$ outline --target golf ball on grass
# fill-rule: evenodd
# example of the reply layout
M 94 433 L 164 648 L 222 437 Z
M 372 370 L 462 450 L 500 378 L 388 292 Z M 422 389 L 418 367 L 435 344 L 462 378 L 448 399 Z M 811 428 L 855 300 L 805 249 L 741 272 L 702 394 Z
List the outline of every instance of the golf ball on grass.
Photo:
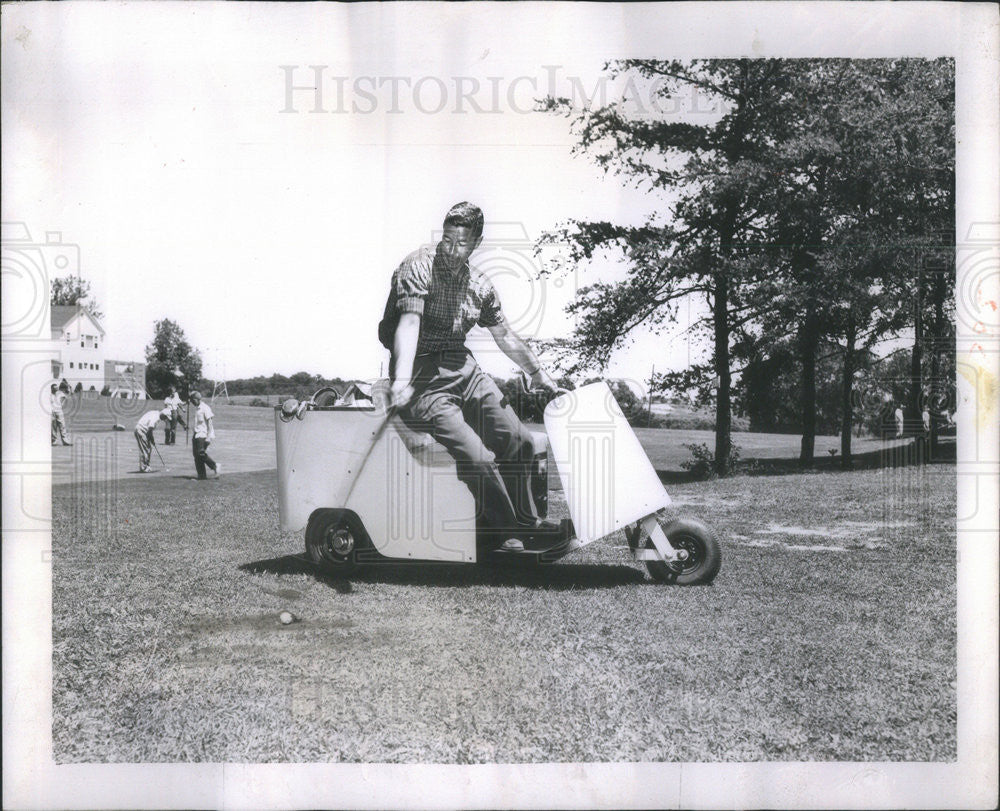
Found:
M 296 616 L 291 612 L 287 610 L 282 610 L 279 615 L 279 620 L 282 625 L 289 625 L 293 623 L 297 620 Z

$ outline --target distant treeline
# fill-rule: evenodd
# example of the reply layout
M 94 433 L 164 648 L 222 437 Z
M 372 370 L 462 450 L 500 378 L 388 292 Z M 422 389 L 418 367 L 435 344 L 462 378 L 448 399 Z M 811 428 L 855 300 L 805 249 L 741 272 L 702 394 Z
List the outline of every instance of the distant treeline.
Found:
M 796 361 L 792 353 L 775 355 L 764 375 L 743 377 L 733 389 L 737 413 L 732 416 L 732 430 L 738 432 L 799 433 L 801 429 L 796 400 Z M 694 430 L 714 430 L 716 415 L 711 406 L 692 405 L 674 397 L 667 413 L 650 413 L 648 401 L 639 397 L 623 380 L 606 379 L 624 413 L 632 426 Z M 332 387 L 342 392 L 352 383 L 367 382 L 336 377 L 328 378 L 301 371 L 290 376 L 275 374 L 226 381 L 229 397 L 257 397 L 260 401 L 250 401 L 251 405 L 272 406 L 285 397 L 307 400 L 321 388 Z M 901 352 L 882 361 L 866 355 L 860 365 L 865 371 L 893 381 L 885 401 L 859 401 L 855 434 L 877 435 L 892 419 L 893 404 L 904 401 L 908 377 L 909 353 Z M 835 349 L 821 355 L 817 371 L 817 387 L 821 395 L 818 399 L 817 428 L 819 434 L 836 435 L 840 428 L 839 367 Z M 525 393 L 517 378 L 492 377 L 519 418 L 526 422 L 541 423 L 547 396 L 539 392 Z M 205 396 L 211 396 L 214 381 L 202 379 L 199 386 Z M 558 384 L 571 388 L 575 384 L 568 378 L 562 378 Z M 602 378 L 593 377 L 579 382 L 582 386 Z
M 355 381 L 342 379 L 338 377 L 328 378 L 306 372 L 299 372 L 289 376 L 276 373 L 269 376 L 260 376 L 236 379 L 226 381 L 227 391 L 230 396 L 247 395 L 280 395 L 305 400 L 312 396 L 318 390 L 325 387 L 334 387 L 340 392 Z M 202 379 L 198 385 L 204 394 L 211 394 L 214 385 L 213 381 Z

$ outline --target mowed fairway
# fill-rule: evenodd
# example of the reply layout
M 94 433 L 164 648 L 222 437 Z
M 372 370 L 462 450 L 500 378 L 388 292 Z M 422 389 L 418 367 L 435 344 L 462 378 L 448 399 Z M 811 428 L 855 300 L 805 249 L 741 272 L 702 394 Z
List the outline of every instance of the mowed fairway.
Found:
M 118 401 L 107 398 L 75 398 L 70 398 L 65 409 L 70 430 L 77 441 L 76 451 L 61 447 L 53 449 L 54 477 L 57 484 L 73 481 L 130 477 L 138 474 L 138 457 L 133 431 L 137 420 L 145 411 L 162 409 L 163 401 Z M 226 471 L 241 472 L 274 468 L 276 464 L 274 437 L 274 408 L 219 403 L 212 403 L 218 439 L 210 448 L 210 454 L 222 462 Z M 701 430 L 669 430 L 637 428 L 636 432 L 655 469 L 679 474 L 683 463 L 692 459 L 689 444 L 704 444 L 714 448 L 714 432 Z M 736 432 L 731 436 L 743 461 L 797 458 L 800 440 L 797 435 Z M 177 446 L 157 446 L 160 456 L 154 455 L 151 476 L 160 475 L 165 464 L 173 475 L 184 472 L 194 475 L 191 449 L 182 430 L 178 425 Z M 854 454 L 878 455 L 904 443 L 870 438 L 857 438 L 853 440 Z M 821 465 L 840 461 L 829 458 L 828 449 L 840 449 L 840 437 L 817 436 L 816 453 Z M 154 431 L 158 443 L 163 442 L 163 428 L 161 423 Z M 124 431 L 112 432 L 108 429 L 114 422 L 125 427 Z M 531 424 L 531 430 L 544 431 L 543 425 Z
M 714 586 L 685 588 L 656 585 L 626 555 L 622 536 L 603 539 L 544 569 L 381 565 L 345 580 L 328 579 L 301 562 L 302 537 L 278 531 L 275 471 L 239 472 L 201 483 L 170 474 L 53 488 L 53 736 L 56 761 L 251 761 L 488 762 L 704 760 L 952 760 L 956 757 L 955 467 L 930 467 L 757 477 L 669 486 L 679 511 L 711 522 L 722 540 L 724 563 Z M 273 452 L 273 437 L 258 431 L 262 457 Z M 552 514 L 566 515 L 561 492 L 553 492 Z M 302 619 L 285 627 L 277 619 L 284 608 Z M 220 421 L 220 450 L 229 444 Z

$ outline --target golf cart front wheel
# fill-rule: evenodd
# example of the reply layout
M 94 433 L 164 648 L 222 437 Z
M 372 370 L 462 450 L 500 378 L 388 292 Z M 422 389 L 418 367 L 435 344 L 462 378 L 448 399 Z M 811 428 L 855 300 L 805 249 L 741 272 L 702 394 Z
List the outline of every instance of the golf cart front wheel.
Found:
M 313 563 L 330 573 L 345 574 L 353 571 L 357 566 L 357 552 L 364 542 L 358 529 L 342 509 L 318 509 L 313 512 L 306 527 L 305 538 L 307 552 Z
M 694 519 L 679 518 L 662 524 L 662 529 L 673 547 L 686 553 L 685 560 L 671 563 L 647 560 L 645 564 L 651 577 L 658 582 L 682 585 L 708 584 L 715 578 L 721 566 L 721 549 L 714 532 L 705 524 Z M 645 546 L 651 549 L 654 545 L 647 537 Z

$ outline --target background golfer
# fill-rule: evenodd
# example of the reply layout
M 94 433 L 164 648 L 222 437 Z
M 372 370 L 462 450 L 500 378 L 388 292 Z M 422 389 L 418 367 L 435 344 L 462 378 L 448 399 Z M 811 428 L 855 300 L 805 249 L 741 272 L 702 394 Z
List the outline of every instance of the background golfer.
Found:
M 493 284 L 468 259 L 481 242 L 484 217 L 480 208 L 464 201 L 452 207 L 444 219 L 442 240 L 435 246 L 426 246 L 407 256 L 395 272 L 379 333 L 380 340 L 392 349 L 390 368 L 392 402 L 400 408 L 400 416 L 415 429 L 430 433 L 456 458 L 458 477 L 468 486 L 476 500 L 478 516 L 505 550 L 523 550 L 522 540 L 559 542 L 568 539 L 569 527 L 540 519 L 531 492 L 531 463 L 534 453 L 533 438 L 504 400 L 494 381 L 482 371 L 465 342 L 466 333 L 476 324 L 487 328 L 502 351 L 531 377 L 533 385 L 555 390 L 556 386 L 529 347 L 508 326 Z
M 193 444 L 193 452 L 198 480 L 207 478 L 206 467 L 211 469 L 217 478 L 220 473 L 220 467 L 208 454 L 207 449 L 210 442 L 214 440 L 215 436 L 213 420 L 214 414 L 208 404 L 202 402 L 200 391 L 193 391 L 190 395 L 190 401 L 194 409 L 193 425 L 194 429 Z
M 135 428 L 135 436 L 139 450 L 140 472 L 148 472 L 151 456 L 155 442 L 154 430 L 159 420 L 166 422 L 169 420 L 171 409 L 165 408 L 161 410 L 152 410 L 145 413 L 138 421 Z
M 52 384 L 50 397 L 51 423 L 51 443 L 53 446 L 57 445 L 57 441 L 61 441 L 61 444 L 65 446 L 73 444 L 68 440 L 63 409 L 63 401 L 65 396 L 56 384 Z
M 184 403 L 172 385 L 164 402 L 165 406 L 171 409 L 171 415 L 164 428 L 165 434 L 164 445 L 172 445 L 176 443 L 176 427 L 179 422 L 182 426 L 186 428 L 184 421 L 180 416 L 180 406 Z

